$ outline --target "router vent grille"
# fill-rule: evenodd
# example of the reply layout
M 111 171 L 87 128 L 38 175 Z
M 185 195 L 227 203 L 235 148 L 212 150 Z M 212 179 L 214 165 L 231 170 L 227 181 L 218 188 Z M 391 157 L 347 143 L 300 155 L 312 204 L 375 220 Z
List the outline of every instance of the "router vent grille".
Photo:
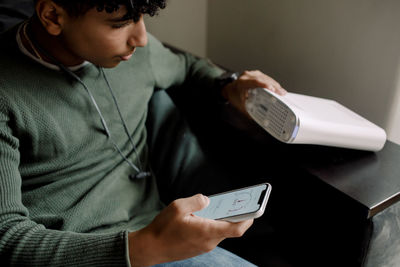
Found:
M 274 134 L 278 136 L 281 136 L 285 133 L 283 133 L 289 112 L 286 106 L 282 103 L 278 101 L 273 104 L 270 108 L 269 112 L 271 113 L 269 117 L 270 123 L 268 127 Z
M 282 101 L 262 88 L 257 88 L 250 92 L 248 100 L 246 102 L 246 109 L 256 122 L 268 132 L 278 139 L 284 142 L 289 142 L 293 136 L 297 120 L 296 116 L 292 110 Z

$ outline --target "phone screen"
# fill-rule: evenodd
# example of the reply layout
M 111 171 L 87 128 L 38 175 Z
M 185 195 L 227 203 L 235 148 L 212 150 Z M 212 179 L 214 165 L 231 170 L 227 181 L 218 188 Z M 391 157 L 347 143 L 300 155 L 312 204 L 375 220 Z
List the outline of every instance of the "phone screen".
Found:
M 267 185 L 265 184 L 255 186 L 241 189 L 215 195 L 209 196 L 210 202 L 208 206 L 204 209 L 193 213 L 196 215 L 204 218 L 215 219 L 220 219 L 228 217 L 250 213 L 255 212 L 260 208 L 266 192 L 267 190 Z

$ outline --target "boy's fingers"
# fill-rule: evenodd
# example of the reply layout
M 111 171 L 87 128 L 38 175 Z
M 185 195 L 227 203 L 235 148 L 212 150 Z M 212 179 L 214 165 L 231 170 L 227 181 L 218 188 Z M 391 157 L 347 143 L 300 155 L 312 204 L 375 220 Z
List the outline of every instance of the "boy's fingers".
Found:
M 253 219 L 248 219 L 250 220 L 247 220 L 235 223 L 224 221 L 215 221 L 214 229 L 215 233 L 220 236 L 226 238 L 237 237 L 241 237 L 253 223 Z
M 177 206 L 178 204 L 180 209 L 184 214 L 187 214 L 195 212 L 203 209 L 208 206 L 209 202 L 209 198 L 208 197 L 201 194 L 197 194 L 193 196 L 186 198 L 182 198 L 175 201 Z

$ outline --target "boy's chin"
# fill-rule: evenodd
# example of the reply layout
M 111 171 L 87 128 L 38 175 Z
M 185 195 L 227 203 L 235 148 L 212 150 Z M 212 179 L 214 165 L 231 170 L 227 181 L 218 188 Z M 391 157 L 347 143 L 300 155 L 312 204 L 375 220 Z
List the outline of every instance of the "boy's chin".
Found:
M 94 64 L 103 68 L 113 68 L 117 66 L 122 62 L 120 61 L 114 61 L 110 62 L 103 62 L 96 64 Z

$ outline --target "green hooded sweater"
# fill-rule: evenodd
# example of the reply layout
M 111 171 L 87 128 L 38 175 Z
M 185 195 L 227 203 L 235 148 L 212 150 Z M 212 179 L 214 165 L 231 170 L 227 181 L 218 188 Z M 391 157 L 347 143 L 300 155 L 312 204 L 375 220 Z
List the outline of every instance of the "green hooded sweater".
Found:
M 24 266 L 129 266 L 127 235 L 129 231 L 135 231 L 147 225 L 162 208 L 154 177 L 132 180 L 128 177 L 133 171 L 113 147 L 110 139 L 106 136 L 97 111 L 87 92 L 81 84 L 62 71 L 49 68 L 33 60 L 21 52 L 16 41 L 17 26 L 0 36 L 0 262 L 7 265 Z M 143 168 L 149 169 L 145 125 L 148 103 L 155 89 L 164 89 L 181 84 L 189 80 L 203 88 L 211 88 L 215 78 L 221 74 L 221 70 L 205 60 L 186 54 L 174 54 L 149 34 L 148 46 L 137 49 L 133 57 L 127 62 L 121 62 L 116 68 L 103 70 L 113 90 L 130 134 L 136 147 L 136 153 L 126 134 L 106 82 L 98 67 L 90 63 L 85 65 L 75 72 L 91 91 L 109 127 L 111 138 L 131 161 L 139 165 L 138 154 Z

